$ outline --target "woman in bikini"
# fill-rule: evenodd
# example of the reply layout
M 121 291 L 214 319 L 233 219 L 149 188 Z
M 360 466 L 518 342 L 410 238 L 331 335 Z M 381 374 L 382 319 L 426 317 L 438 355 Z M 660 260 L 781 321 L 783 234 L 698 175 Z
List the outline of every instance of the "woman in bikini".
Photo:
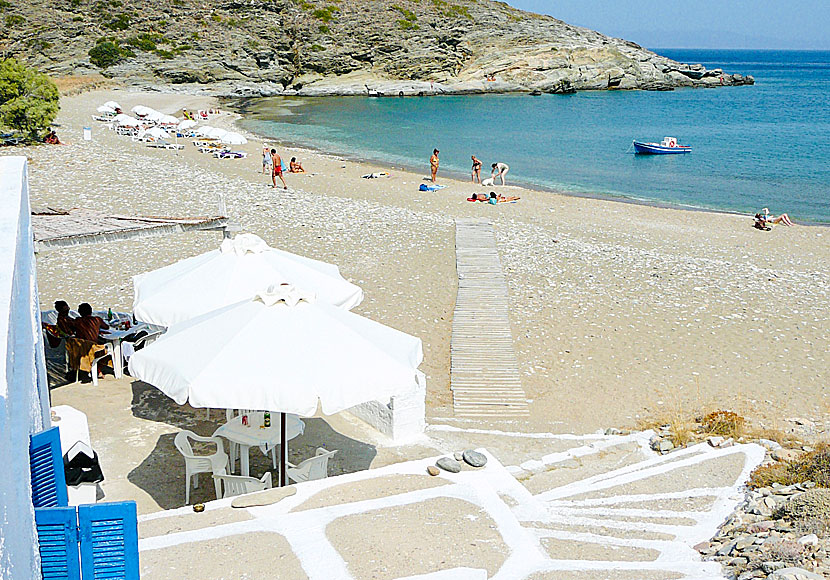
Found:
M 477 159 L 475 155 L 471 155 L 472 163 L 472 182 L 475 183 L 481 184 L 481 180 L 480 173 L 482 166 L 482 162 L 478 159 Z

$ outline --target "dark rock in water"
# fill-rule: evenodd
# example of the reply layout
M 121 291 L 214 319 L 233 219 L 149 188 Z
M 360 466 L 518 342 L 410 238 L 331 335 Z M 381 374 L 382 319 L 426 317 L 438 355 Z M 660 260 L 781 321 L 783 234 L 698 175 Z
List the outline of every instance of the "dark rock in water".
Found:
M 463 453 L 463 460 L 468 464 L 474 467 L 483 467 L 487 462 L 487 457 L 483 454 L 473 450 L 465 450 Z
M 451 473 L 457 473 L 461 471 L 461 464 L 453 458 L 447 457 L 442 457 L 436 461 L 436 466 L 442 469 Z
M 532 96 L 540 96 L 542 95 L 542 91 L 538 89 L 536 89 L 530 92 L 531 97 Z

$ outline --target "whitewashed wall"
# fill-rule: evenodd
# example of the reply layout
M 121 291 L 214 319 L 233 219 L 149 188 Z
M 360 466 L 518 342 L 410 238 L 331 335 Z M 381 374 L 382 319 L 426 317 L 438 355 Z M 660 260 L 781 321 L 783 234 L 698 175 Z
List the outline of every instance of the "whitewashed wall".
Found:
M 348 412 L 369 424 L 379 431 L 392 439 L 394 444 L 406 444 L 417 440 L 423 436 L 425 428 L 425 411 L 426 377 L 419 371 L 417 375 L 417 386 L 407 393 L 392 397 L 388 402 L 371 401 L 351 408 Z
M 32 236 L 26 157 L 1 157 L 0 165 L 0 578 L 12 580 L 40 578 L 40 564 L 35 532 L 29 472 L 28 447 L 29 434 L 43 430 L 44 419 L 49 417 L 48 389 L 39 316 L 33 240 Z

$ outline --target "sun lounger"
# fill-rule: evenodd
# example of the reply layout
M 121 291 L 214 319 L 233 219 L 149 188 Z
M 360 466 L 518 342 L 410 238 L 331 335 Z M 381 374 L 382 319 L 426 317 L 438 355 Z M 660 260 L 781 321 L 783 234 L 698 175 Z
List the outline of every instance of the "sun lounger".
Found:
M 242 159 L 247 157 L 247 152 L 233 151 L 223 150 L 214 152 L 213 155 L 215 158 L 228 159 Z
M 156 148 L 160 148 L 170 150 L 180 150 L 184 149 L 184 145 L 178 144 L 170 143 L 164 140 L 159 140 L 152 142 L 148 143 L 148 147 Z

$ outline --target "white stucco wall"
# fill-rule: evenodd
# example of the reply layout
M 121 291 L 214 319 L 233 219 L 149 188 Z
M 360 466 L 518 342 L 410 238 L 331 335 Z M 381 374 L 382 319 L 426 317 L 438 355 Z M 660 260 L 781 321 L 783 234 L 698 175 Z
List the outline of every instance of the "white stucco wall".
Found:
M 411 443 L 423 437 L 425 426 L 425 410 L 426 378 L 423 373 L 417 372 L 417 385 L 409 392 L 392 397 L 388 402 L 372 401 L 350 408 L 348 412 L 369 424 L 382 433 L 391 438 L 396 445 Z
M 0 274 L 0 467 L 0 578 L 14 580 L 40 577 L 40 565 L 35 532 L 29 472 L 28 435 L 42 430 L 44 417 L 48 419 L 49 407 L 43 344 L 40 328 L 26 161 L 26 157 L 1 157 L 0 162 Z

